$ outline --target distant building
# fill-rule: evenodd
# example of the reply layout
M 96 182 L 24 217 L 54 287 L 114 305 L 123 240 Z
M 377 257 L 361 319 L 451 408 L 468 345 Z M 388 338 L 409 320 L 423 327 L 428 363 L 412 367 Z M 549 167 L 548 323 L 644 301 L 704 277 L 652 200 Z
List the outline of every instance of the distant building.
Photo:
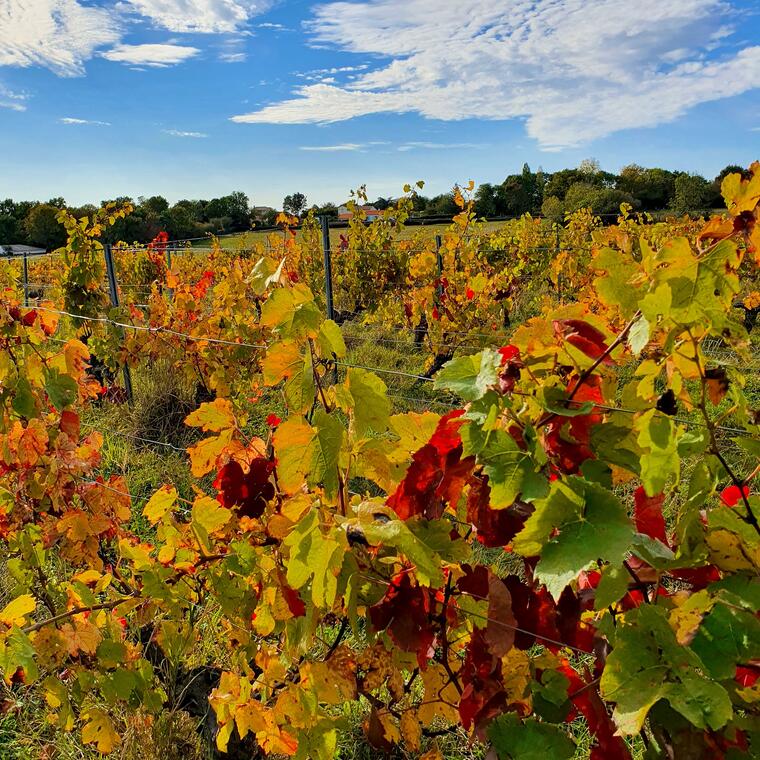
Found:
M 254 206 L 251 210 L 251 216 L 255 219 L 261 221 L 265 221 L 271 214 L 275 212 L 274 208 L 266 206 Z
M 26 245 L 18 244 L 0 244 L 0 256 L 16 256 L 45 254 L 46 250 L 43 248 L 38 248 Z
M 382 211 L 380 211 L 371 205 L 365 205 L 358 207 L 363 210 L 366 216 L 366 221 L 373 221 L 382 217 Z M 340 206 L 338 209 L 338 219 L 341 221 L 349 221 L 352 217 L 352 212 L 345 206 Z

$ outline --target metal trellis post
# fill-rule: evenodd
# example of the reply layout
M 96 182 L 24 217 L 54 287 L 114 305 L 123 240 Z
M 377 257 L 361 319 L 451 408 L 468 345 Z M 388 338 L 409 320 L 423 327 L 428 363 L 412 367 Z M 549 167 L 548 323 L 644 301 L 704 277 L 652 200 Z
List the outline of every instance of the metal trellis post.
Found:
M 326 315 L 328 319 L 334 320 L 334 309 L 332 279 L 331 254 L 329 227 L 329 217 L 323 214 L 320 218 L 322 237 L 322 242 L 324 262 L 325 290 L 326 304 Z M 333 377 L 333 382 L 337 384 L 338 379 L 337 358 L 333 353 L 333 358 L 335 362 Z
M 119 307 L 119 297 L 115 270 L 113 260 L 111 245 L 106 243 L 103 248 L 107 272 L 111 304 L 115 307 Z M 126 362 L 123 367 L 123 373 L 125 389 L 129 404 L 133 405 L 133 393 L 130 370 Z M 125 335 L 123 327 L 121 331 L 123 337 Z
M 25 251 L 23 254 L 23 281 L 24 303 L 25 306 L 29 306 L 29 301 L 28 294 L 29 290 L 28 279 L 28 261 L 27 254 Z
M 438 284 L 436 290 L 436 304 L 440 305 L 441 296 L 443 295 L 443 285 L 442 281 L 443 273 L 443 262 L 441 250 L 442 244 L 442 240 L 441 235 L 435 235 L 436 253 L 436 261 L 438 276 Z

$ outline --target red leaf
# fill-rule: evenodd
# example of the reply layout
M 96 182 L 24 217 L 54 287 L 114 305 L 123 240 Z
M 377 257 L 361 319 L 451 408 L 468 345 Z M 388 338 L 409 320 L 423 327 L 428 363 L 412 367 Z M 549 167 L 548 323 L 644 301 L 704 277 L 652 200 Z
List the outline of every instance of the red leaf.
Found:
M 295 617 L 305 616 L 306 611 L 306 607 L 298 591 L 294 589 L 285 583 L 281 586 L 282 592 L 291 613 Z
M 266 419 L 266 424 L 270 427 L 276 427 L 280 424 L 282 420 L 278 416 L 274 414 L 269 414 Z
M 608 712 L 606 707 L 599 694 L 596 686 L 591 686 L 591 680 L 584 680 L 566 661 L 558 670 L 569 679 L 568 695 L 577 711 L 585 718 L 591 732 L 595 738 L 595 743 L 591 750 L 590 760 L 631 760 L 631 755 L 623 739 L 615 734 L 617 729 Z M 575 717 L 571 714 L 568 721 Z
M 637 529 L 639 533 L 643 533 L 668 545 L 665 522 L 662 512 L 662 507 L 665 498 L 663 493 L 652 497 L 648 497 L 643 487 L 639 486 L 634 493 L 634 516 Z
M 573 474 L 578 472 L 583 462 L 594 457 L 590 445 L 591 428 L 602 421 L 603 415 L 595 408 L 588 414 L 571 417 L 554 416 L 547 425 L 548 431 L 544 437 L 544 446 L 547 453 L 555 459 L 556 468 L 566 473 Z M 602 404 L 604 400 L 601 391 L 601 377 L 592 374 L 578 389 L 573 396 L 573 401 L 582 404 L 589 401 L 595 404 Z M 578 379 L 574 379 L 567 386 L 568 393 L 573 392 Z
M 467 646 L 465 660 L 460 674 L 463 690 L 460 698 L 459 711 L 463 727 L 469 730 L 472 725 L 478 726 L 506 709 L 506 695 L 502 682 L 501 659 L 490 653 L 483 631 L 476 627 Z
M 419 514 L 429 519 L 436 519 L 441 516 L 447 504 L 455 505 L 474 466 L 474 457 L 461 458 L 462 450 L 461 438 L 458 431 L 464 421 L 455 419 L 463 414 L 463 410 L 456 410 L 441 418 L 431 440 L 413 455 L 412 462 L 405 476 L 393 494 L 388 498 L 387 503 L 404 520 Z
M 592 359 L 599 359 L 608 349 L 606 338 L 602 332 L 588 323 L 578 319 L 567 319 L 565 320 L 555 320 L 553 324 L 556 334 Z M 605 356 L 603 362 L 610 365 L 614 363 L 609 356 Z
M 61 417 L 59 427 L 62 432 L 66 433 L 69 438 L 74 441 L 78 441 L 80 434 L 80 419 L 78 413 L 68 410 L 61 412 Z
M 421 668 L 425 667 L 434 639 L 434 633 L 430 620 L 431 604 L 430 591 L 419 586 L 413 586 L 409 573 L 403 573 L 394 578 L 382 600 L 370 608 L 370 619 L 373 626 L 378 631 L 385 630 L 397 646 L 406 652 L 415 652 Z
M 468 287 L 465 293 L 467 300 L 472 300 L 474 296 L 474 292 L 472 288 Z
M 230 461 L 220 469 L 214 482 L 214 487 L 218 489 L 217 500 L 226 508 L 236 507 L 240 516 L 255 518 L 261 517 L 269 500 L 275 497 L 275 489 L 270 479 L 271 474 L 274 469 L 274 463 L 262 457 L 257 457 L 251 463 L 248 474 L 244 474 L 241 465 L 236 461 Z
M 519 515 L 512 507 L 505 509 L 496 510 L 490 507 L 490 489 L 487 476 L 481 479 L 473 477 L 467 499 L 467 520 L 475 527 L 477 540 L 486 547 L 505 547 L 523 527 L 528 515 Z
M 743 486 L 741 490 L 737 485 L 730 485 L 721 492 L 720 498 L 724 505 L 731 507 L 736 506 L 741 499 L 742 501 L 742 494 L 747 497 L 750 495 L 750 491 L 749 486 Z

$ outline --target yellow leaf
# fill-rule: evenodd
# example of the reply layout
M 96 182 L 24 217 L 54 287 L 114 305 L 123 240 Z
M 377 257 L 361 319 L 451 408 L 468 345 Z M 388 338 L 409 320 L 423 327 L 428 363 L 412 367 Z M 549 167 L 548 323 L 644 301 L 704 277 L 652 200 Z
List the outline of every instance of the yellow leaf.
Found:
M 420 748 L 420 744 L 422 736 L 421 726 L 414 710 L 407 710 L 402 713 L 400 721 L 400 730 L 402 738 L 409 749 L 414 752 L 418 752 Z
M 143 514 L 153 526 L 158 522 L 175 506 L 178 494 L 175 488 L 167 485 L 164 485 L 153 494 L 143 509 Z
M 264 710 L 260 702 L 256 700 L 251 700 L 246 703 L 237 707 L 235 711 L 235 723 L 241 738 L 245 737 L 248 732 L 256 733 L 266 730 L 266 721 L 263 714 Z
M 107 754 L 111 753 L 116 745 L 120 744 L 120 738 L 114 729 L 113 725 L 108 715 L 103 711 L 97 708 L 91 708 L 83 714 L 83 718 L 86 722 L 82 730 L 82 740 L 84 744 L 95 744 L 97 751 L 103 754 Z
M 26 617 L 36 609 L 36 602 L 33 596 L 29 594 L 25 594 L 18 597 L 13 600 L 0 611 L 0 622 L 8 626 L 19 625 L 23 625 Z
M 202 527 L 206 532 L 210 534 L 215 532 L 222 528 L 230 519 L 232 514 L 230 510 L 223 507 L 213 498 L 206 496 L 196 498 L 192 510 L 192 518 L 193 522 Z
M 191 472 L 196 477 L 201 477 L 215 468 L 218 456 L 230 445 L 232 438 L 232 429 L 221 431 L 220 435 L 207 438 L 188 448 L 188 453 L 191 460 Z
M 228 399 L 222 398 L 218 398 L 211 402 L 202 403 L 200 407 L 189 415 L 185 421 L 187 425 L 195 427 L 201 427 L 204 432 L 218 432 L 235 427 L 235 419 L 231 403 Z
M 419 719 L 426 725 L 430 725 L 437 716 L 449 723 L 457 723 L 459 719 L 458 705 L 459 701 L 459 693 L 443 667 L 439 664 L 431 665 L 422 674 L 425 694 L 423 702 L 419 706 Z

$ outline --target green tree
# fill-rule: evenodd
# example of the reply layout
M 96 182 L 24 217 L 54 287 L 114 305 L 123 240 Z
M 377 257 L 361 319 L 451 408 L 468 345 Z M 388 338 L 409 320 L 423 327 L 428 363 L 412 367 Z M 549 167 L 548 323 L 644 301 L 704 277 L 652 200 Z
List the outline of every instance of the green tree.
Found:
M 497 189 L 493 184 L 487 183 L 482 183 L 477 189 L 474 196 L 475 204 L 475 211 L 478 216 L 485 217 L 495 216 L 497 213 Z
M 169 209 L 169 204 L 166 198 L 159 195 L 138 199 L 140 207 L 149 215 L 157 217 Z
M 673 211 L 679 215 L 684 214 L 696 215 L 704 213 L 711 205 L 714 193 L 710 182 L 700 175 L 683 173 L 676 177 L 674 187 Z
M 24 223 L 28 238 L 31 244 L 50 249 L 56 249 L 66 244 L 66 231 L 56 218 L 61 209 L 48 204 L 38 204 L 32 208 Z
M 666 208 L 671 204 L 674 194 L 676 173 L 660 168 L 645 168 L 635 164 L 630 164 L 622 168 L 616 182 L 616 188 L 631 195 L 640 202 L 641 208 L 647 210 L 657 210 Z
M 297 192 L 285 197 L 283 201 L 283 210 L 287 213 L 300 217 L 306 208 L 307 204 L 306 196 L 303 193 Z
M 542 205 L 541 212 L 544 217 L 555 223 L 562 223 L 564 219 L 565 207 L 563 201 L 556 196 L 546 196 Z

